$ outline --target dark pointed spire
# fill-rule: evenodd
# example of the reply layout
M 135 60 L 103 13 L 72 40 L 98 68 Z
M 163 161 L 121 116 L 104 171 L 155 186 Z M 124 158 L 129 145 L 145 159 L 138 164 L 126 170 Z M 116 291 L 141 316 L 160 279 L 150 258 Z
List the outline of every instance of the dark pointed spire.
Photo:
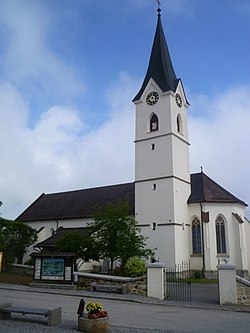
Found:
M 170 90 L 175 91 L 178 83 L 173 67 L 167 44 L 162 25 L 161 20 L 161 10 L 159 6 L 157 10 L 158 12 L 158 20 L 152 49 L 148 67 L 146 75 L 140 90 L 136 96 L 133 101 L 139 100 L 151 77 L 155 82 L 156 82 L 163 92 L 169 91 Z

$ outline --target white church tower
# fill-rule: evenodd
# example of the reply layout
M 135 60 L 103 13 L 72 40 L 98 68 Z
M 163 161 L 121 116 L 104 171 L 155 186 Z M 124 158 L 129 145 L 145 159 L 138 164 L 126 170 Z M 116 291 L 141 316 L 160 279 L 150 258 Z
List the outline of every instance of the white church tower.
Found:
M 141 88 L 133 100 L 136 106 L 135 160 L 135 212 L 137 222 L 141 229 L 142 234 L 148 237 L 147 246 L 156 249 L 156 254 L 161 262 L 171 265 L 190 259 L 190 235 L 188 207 L 187 203 L 190 193 L 189 148 L 187 124 L 187 112 L 188 104 L 181 80 L 176 78 L 164 33 L 161 21 L 161 11 L 158 7 L 158 21 L 147 72 Z

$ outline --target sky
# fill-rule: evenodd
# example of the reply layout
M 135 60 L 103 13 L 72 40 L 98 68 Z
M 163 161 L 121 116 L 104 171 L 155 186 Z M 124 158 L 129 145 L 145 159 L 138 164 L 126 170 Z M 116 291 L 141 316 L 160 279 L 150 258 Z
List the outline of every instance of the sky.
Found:
M 157 1 L 150 0 L 0 0 L 0 138 L 1 142 L 0 163 L 0 213 L 3 218 L 14 219 L 43 193 L 51 193 L 134 181 L 134 165 L 135 107 L 132 101 L 141 86 L 147 68 L 157 21 Z M 250 47 L 250 0 L 161 0 L 162 22 L 176 75 L 182 80 L 189 103 L 188 118 L 190 149 L 190 173 L 199 172 L 202 165 L 204 173 L 243 201 L 250 204 L 250 69 L 249 61 Z

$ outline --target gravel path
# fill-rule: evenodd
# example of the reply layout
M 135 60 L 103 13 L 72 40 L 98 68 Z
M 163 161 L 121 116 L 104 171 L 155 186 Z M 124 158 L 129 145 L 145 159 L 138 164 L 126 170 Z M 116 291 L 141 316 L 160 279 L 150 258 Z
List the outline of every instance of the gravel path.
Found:
M 0 323 L 0 332 L 9 333 L 42 333 L 46 332 L 55 333 L 75 333 L 79 332 L 77 329 L 77 325 L 76 321 L 63 320 L 62 325 L 58 326 L 53 326 L 47 327 L 45 318 L 44 321 L 40 319 L 32 321 L 24 318 L 21 320 L 14 318 L 10 320 L 2 320 Z M 114 326 L 110 326 L 109 333 L 179 333 L 176 331 L 169 330 L 147 329 L 136 328 L 130 327 Z

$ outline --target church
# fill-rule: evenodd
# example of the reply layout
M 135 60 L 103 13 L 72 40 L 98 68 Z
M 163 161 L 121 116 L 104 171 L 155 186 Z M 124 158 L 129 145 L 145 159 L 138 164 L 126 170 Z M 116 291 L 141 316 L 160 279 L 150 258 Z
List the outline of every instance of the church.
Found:
M 176 77 L 165 36 L 161 20 L 161 11 L 158 7 L 158 16 L 155 34 L 148 66 L 143 83 L 133 100 L 136 110 L 135 121 L 136 125 L 135 142 L 135 180 L 130 183 L 113 185 L 58 193 L 42 194 L 23 212 L 15 219 L 36 229 L 38 233 L 38 243 L 36 247 L 49 246 L 49 239 L 62 230 L 68 231 L 80 228 L 85 228 L 92 218 L 94 212 L 111 202 L 122 201 L 128 201 L 131 215 L 135 217 L 142 234 L 147 237 L 147 246 L 156 250 L 156 255 L 160 261 L 170 267 L 183 262 L 189 261 L 192 270 L 204 271 L 207 276 L 212 276 L 216 273 L 218 263 L 227 262 L 236 265 L 237 273 L 245 277 L 249 276 L 250 264 L 250 222 L 245 216 L 246 203 L 233 195 L 213 180 L 202 171 L 194 174 L 190 174 L 189 167 L 189 148 L 187 111 L 189 104 L 181 79 Z

